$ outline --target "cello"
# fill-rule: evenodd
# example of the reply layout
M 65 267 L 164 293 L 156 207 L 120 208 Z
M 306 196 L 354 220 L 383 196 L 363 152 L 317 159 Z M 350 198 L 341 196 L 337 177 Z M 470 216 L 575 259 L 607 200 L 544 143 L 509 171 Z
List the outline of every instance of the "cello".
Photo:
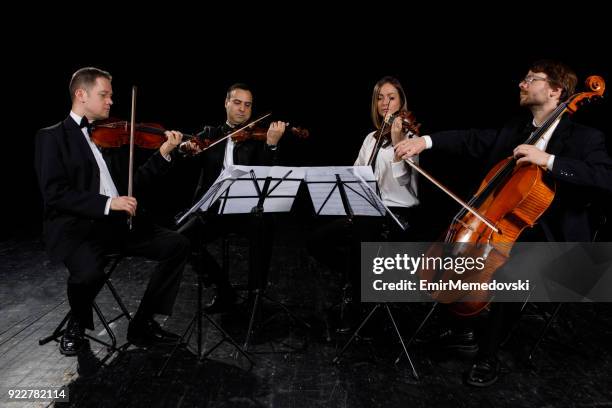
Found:
M 470 274 L 459 275 L 453 270 L 421 269 L 420 274 L 423 279 L 429 281 L 450 281 L 460 276 L 463 282 L 489 282 L 496 271 L 506 263 L 510 256 L 514 244 L 525 229 L 534 226 L 553 201 L 555 194 L 555 183 L 544 176 L 544 170 L 535 164 L 517 165 L 517 159 L 509 157 L 496 164 L 487 174 L 473 197 L 465 204 L 410 160 L 406 162 L 460 203 L 463 207 L 453 219 L 446 233 L 444 241 L 432 245 L 427 252 L 427 256 L 442 256 L 448 253 L 447 248 L 453 247 L 452 256 L 462 256 L 484 259 L 484 269 Z M 581 104 L 596 98 L 602 97 L 605 90 L 605 83 L 602 77 L 592 76 L 586 79 L 586 86 L 590 91 L 574 94 L 555 108 L 541 127 L 532 133 L 524 143 L 535 145 L 545 134 L 565 113 L 572 114 L 576 112 Z M 449 310 L 456 315 L 464 317 L 476 316 L 490 304 L 490 294 L 486 291 L 438 291 L 430 293 L 433 299 L 442 303 L 449 303 Z

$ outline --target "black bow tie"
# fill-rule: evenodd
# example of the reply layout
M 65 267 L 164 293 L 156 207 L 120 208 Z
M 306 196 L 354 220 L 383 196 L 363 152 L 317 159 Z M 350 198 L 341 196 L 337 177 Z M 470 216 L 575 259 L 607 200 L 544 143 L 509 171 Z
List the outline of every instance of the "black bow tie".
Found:
M 79 125 L 80 128 L 87 128 L 88 134 L 90 136 L 91 136 L 92 130 L 92 125 L 85 116 L 83 116 Z

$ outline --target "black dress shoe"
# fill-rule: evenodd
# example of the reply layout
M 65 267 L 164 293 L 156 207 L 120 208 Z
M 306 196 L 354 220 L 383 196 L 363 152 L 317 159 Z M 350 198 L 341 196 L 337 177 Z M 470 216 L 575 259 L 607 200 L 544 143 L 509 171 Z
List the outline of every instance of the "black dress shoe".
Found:
M 465 383 L 472 386 L 479 387 L 487 387 L 498 381 L 501 365 L 499 359 L 495 356 L 491 356 L 493 357 L 478 358 L 465 375 Z
M 162 329 L 160 325 L 156 321 L 151 318 L 145 319 L 135 319 L 129 324 L 127 338 L 130 343 L 139 347 L 144 347 L 156 345 L 175 345 L 180 340 L 180 336 Z
M 467 357 L 471 357 L 475 356 L 479 348 L 475 335 L 474 330 L 470 328 L 464 328 L 460 329 L 447 329 L 427 343 L 431 348 L 437 348 L 442 350 L 454 352 Z
M 208 314 L 214 314 L 226 312 L 230 310 L 234 307 L 236 299 L 236 292 L 232 289 L 226 289 L 224 290 L 218 290 L 216 295 L 215 295 L 210 303 L 204 308 L 204 312 Z
M 59 343 L 60 353 L 67 356 L 74 356 L 76 355 L 85 348 L 87 342 L 84 336 L 84 330 L 80 324 L 77 321 L 70 319 Z

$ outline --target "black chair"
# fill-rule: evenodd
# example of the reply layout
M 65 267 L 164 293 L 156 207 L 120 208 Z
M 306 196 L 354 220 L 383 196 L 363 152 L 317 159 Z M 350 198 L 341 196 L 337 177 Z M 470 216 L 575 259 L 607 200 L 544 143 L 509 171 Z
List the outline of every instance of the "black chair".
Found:
M 89 339 L 107 347 L 109 352 L 121 352 L 130 344 L 127 343 L 117 348 L 117 339 L 110 325 L 114 322 L 124 317 L 131 322 L 131 316 L 125 305 L 111 281 L 111 276 L 121 261 L 124 257 L 120 254 L 112 254 L 107 256 L 107 265 L 110 265 L 105 273 L 105 285 L 109 290 L 120 309 L 120 313 L 110 319 L 106 318 L 98 304 L 94 300 L 93 308 L 108 335 L 110 339 L 110 343 L 99 338 L 85 333 L 85 336 Z M 43 345 L 53 341 L 58 342 L 65 330 L 65 326 L 70 318 L 71 312 L 69 311 L 60 323 L 50 335 L 39 339 L 39 345 Z

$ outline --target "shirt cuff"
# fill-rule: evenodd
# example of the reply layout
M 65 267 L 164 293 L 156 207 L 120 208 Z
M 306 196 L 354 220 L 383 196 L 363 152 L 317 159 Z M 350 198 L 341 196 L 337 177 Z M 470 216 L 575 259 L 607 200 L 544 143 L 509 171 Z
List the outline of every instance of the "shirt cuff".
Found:
M 546 166 L 547 170 L 552 171 L 555 157 L 555 155 L 550 155 L 549 160 L 548 158 L 547 164 Z
M 425 141 L 426 145 L 426 149 L 431 149 L 433 145 L 433 143 L 431 137 L 428 135 L 424 135 L 423 138 Z
M 109 215 L 110 209 L 112 199 L 113 198 L 109 197 L 106 203 L 105 209 L 104 211 L 104 215 Z
M 162 156 L 167 162 L 171 162 L 171 156 L 170 154 L 166 155 L 161 154 L 163 155 Z

